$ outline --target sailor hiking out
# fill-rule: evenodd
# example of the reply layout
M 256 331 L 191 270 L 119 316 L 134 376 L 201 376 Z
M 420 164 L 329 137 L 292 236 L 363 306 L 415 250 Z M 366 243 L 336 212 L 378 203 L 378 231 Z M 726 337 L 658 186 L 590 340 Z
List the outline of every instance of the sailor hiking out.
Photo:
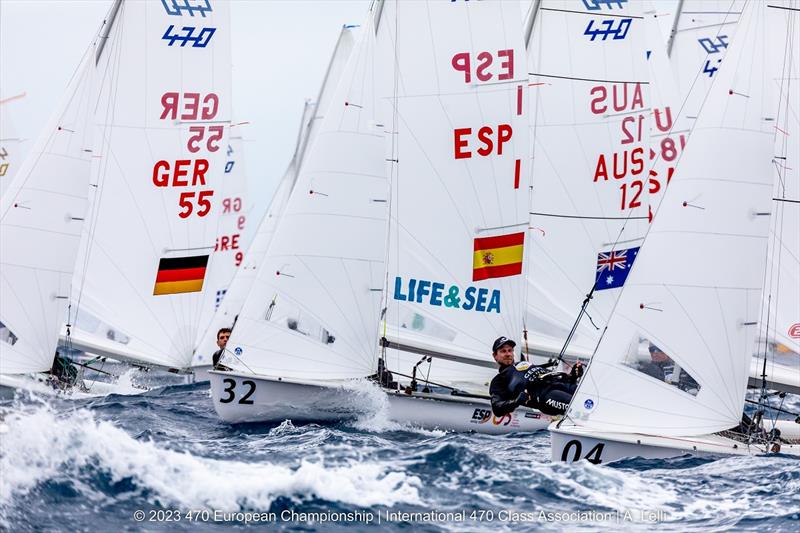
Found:
M 548 415 L 564 415 L 577 386 L 578 382 L 583 373 L 583 365 L 577 361 L 569 374 L 551 371 L 552 363 L 541 365 L 534 365 L 528 362 L 514 363 L 514 348 L 516 343 L 506 337 L 499 337 L 493 343 L 493 356 L 499 367 L 499 371 L 490 384 L 491 405 L 494 416 L 501 416 L 510 413 L 520 406 L 535 408 Z

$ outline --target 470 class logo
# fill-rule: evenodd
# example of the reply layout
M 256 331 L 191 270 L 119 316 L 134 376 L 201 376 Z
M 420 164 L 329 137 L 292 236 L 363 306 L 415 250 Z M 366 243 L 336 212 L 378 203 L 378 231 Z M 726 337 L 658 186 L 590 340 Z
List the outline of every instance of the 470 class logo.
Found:
M 474 410 L 471 423 L 483 424 L 491 420 L 492 424 L 496 426 L 508 426 L 513 421 L 513 414 L 509 413 L 498 417 L 493 415 L 490 409 L 484 409 L 478 408 Z

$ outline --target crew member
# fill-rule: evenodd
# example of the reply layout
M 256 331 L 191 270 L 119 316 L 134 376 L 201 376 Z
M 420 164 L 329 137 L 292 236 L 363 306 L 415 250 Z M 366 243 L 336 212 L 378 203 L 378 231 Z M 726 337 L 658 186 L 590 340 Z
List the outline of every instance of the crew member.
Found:
M 224 352 L 232 331 L 230 328 L 222 328 L 218 330 L 216 343 L 219 348 L 212 356 L 212 365 L 215 370 L 227 370 L 227 368 L 220 366 L 219 362 Z
M 576 362 L 570 373 L 552 372 L 548 369 L 554 364 L 540 365 L 533 365 L 527 362 L 514 363 L 514 348 L 516 343 L 506 337 L 500 337 L 493 343 L 493 356 L 499 367 L 499 371 L 490 384 L 490 390 L 492 410 L 495 416 L 501 416 L 510 413 L 520 406 L 535 408 L 548 415 L 561 415 L 565 413 L 577 386 L 578 381 L 584 372 L 582 363 Z
M 69 359 L 62 356 L 56 351 L 53 363 L 50 372 L 50 382 L 55 388 L 66 389 L 75 385 L 78 377 L 78 370 Z

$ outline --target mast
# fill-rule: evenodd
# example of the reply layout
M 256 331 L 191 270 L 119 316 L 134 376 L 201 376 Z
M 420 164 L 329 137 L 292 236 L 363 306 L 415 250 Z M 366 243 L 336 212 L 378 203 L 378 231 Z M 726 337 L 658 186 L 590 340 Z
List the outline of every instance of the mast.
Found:
M 684 0 L 679 0 L 675 16 L 673 21 L 667 46 L 667 56 L 670 57 L 671 53 L 681 14 L 684 2 Z

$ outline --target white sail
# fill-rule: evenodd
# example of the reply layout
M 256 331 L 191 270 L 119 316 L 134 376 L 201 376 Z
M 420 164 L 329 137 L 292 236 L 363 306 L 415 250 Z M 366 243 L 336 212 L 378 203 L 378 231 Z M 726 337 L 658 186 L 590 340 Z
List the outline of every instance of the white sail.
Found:
M 63 321 L 89 193 L 89 179 L 93 153 L 92 116 L 96 102 L 94 82 L 94 46 L 87 51 L 65 93 L 64 101 L 60 104 L 0 201 L 0 360 L 0 374 L 40 372 L 51 368 L 57 343 L 59 328 Z
M 394 72 L 389 80 L 396 80 L 383 95 L 395 116 L 392 189 L 385 336 L 402 350 L 389 349 L 386 355 L 387 368 L 407 375 L 420 356 L 409 348 L 464 358 L 471 365 L 459 364 L 437 356 L 424 374 L 436 382 L 484 381 L 497 371 L 491 356 L 491 343 L 500 334 L 511 336 L 522 329 L 529 208 L 529 162 L 525 54 L 519 5 L 506 2 L 394 2 L 384 5 L 379 31 L 383 57 Z
M 649 144 L 651 106 L 642 3 L 626 3 L 543 0 L 539 6 L 528 47 L 533 155 L 531 238 L 527 328 L 530 345 L 538 349 L 548 337 L 564 343 L 588 294 L 593 293 L 586 314 L 578 325 L 567 352 L 585 357 L 591 354 L 632 265 L 647 228 L 649 175 L 652 159 Z
M 678 5 L 681 9 L 675 12 L 674 32 L 668 43 L 668 54 L 677 85 L 678 94 L 681 98 L 680 118 L 693 123 L 696 118 L 703 103 L 723 62 L 746 0 L 685 0 Z
M 687 118 L 683 110 L 683 104 L 662 37 L 659 27 L 659 20 L 662 15 L 650 1 L 644 13 L 645 37 L 650 84 L 650 163 L 648 167 L 648 220 L 652 220 L 656 209 L 676 168 L 694 121 Z
M 203 285 L 206 268 L 211 268 L 223 182 L 230 120 L 231 66 L 229 4 L 220 0 L 199 4 L 155 2 L 122 2 L 96 68 L 114 82 L 100 94 L 99 109 L 107 109 L 107 119 L 97 123 L 99 157 L 103 160 L 92 182 L 96 186 L 82 241 L 83 249 L 76 268 L 71 317 L 78 329 L 84 310 L 129 338 L 130 359 L 145 363 L 180 368 L 188 367 L 198 338 L 203 305 Z M 92 342 L 76 343 L 88 336 L 75 332 L 75 347 L 93 350 Z
M 14 176 L 19 168 L 22 161 L 21 152 L 21 147 L 23 140 L 19 135 L 13 119 L 15 102 L 24 97 L 25 93 L 5 98 L 0 97 L 0 196 L 2 196 L 12 181 Z
M 216 343 L 216 336 L 219 329 L 233 326 L 251 289 L 259 267 L 263 262 L 279 220 L 294 186 L 308 146 L 315 138 L 340 78 L 354 45 L 354 27 L 346 26 L 342 28 L 316 102 L 306 102 L 301 120 L 294 154 L 274 194 L 240 266 L 224 295 L 210 325 L 206 328 L 192 361 L 192 366 L 197 366 L 211 364 L 213 353 L 218 350 Z
M 374 31 L 366 29 L 354 50 L 320 126 L 316 139 L 310 147 L 302 170 L 270 244 L 268 253 L 246 300 L 229 343 L 224 364 L 244 371 L 271 376 L 309 380 L 363 377 L 372 372 L 376 363 L 377 329 L 384 272 L 387 184 L 384 148 L 384 125 L 375 115 Z
M 344 25 L 341 29 L 316 99 L 310 107 L 311 114 L 308 120 L 304 120 L 302 124 L 306 131 L 300 133 L 298 146 L 295 151 L 294 159 L 297 164 L 296 172 L 299 172 L 306 157 L 306 151 L 315 141 L 323 120 L 329 108 L 342 75 L 346 67 L 359 34 L 359 27 L 352 25 Z
M 766 273 L 762 301 L 759 337 L 752 376 L 759 385 L 765 368 L 770 387 L 800 393 L 800 202 L 800 136 L 794 132 L 800 132 L 800 84 L 796 83 L 800 72 L 800 17 L 792 11 L 781 9 L 770 9 L 768 13 L 775 49 L 795 51 L 786 60 L 786 64 L 773 65 L 781 75 L 775 77 L 773 82 L 780 95 L 777 113 L 774 117 L 775 142 L 773 165 L 775 185 Z M 791 0 L 786 2 L 775 2 L 776 6 L 800 9 L 800 1 Z M 774 62 L 781 62 L 783 53 L 771 56 Z M 763 362 L 765 352 L 767 356 L 766 369 Z
M 675 175 L 666 192 L 604 334 L 576 394 L 564 423 L 600 430 L 670 436 L 702 435 L 734 427 L 741 418 L 759 307 L 766 252 L 772 189 L 773 124 L 764 118 L 774 113 L 773 84 L 764 66 L 766 21 L 763 4 L 751 1 L 735 32 L 725 65 L 718 72 L 684 152 Z
M 221 194 L 217 201 L 217 208 L 220 212 L 214 251 L 214 260 L 206 275 L 204 283 L 204 301 L 199 322 L 201 335 L 205 335 L 226 295 L 233 278 L 245 260 L 245 243 L 249 241 L 246 233 L 248 226 L 247 207 L 248 203 L 247 184 L 241 127 L 233 127 L 228 142 L 222 184 L 219 190 Z
M 768 386 L 800 391 L 800 325 L 800 298 L 795 297 L 800 293 L 800 226 L 799 210 L 790 201 L 800 198 L 796 166 L 789 163 L 800 150 L 799 141 L 788 132 L 798 130 L 796 102 L 798 98 L 796 83 L 785 77 L 782 82 L 776 79 L 777 89 L 781 91 L 783 106 L 773 118 L 775 126 L 775 158 L 773 167 L 776 174 L 774 198 L 782 199 L 774 204 L 767 272 L 759 321 L 759 342 L 755 347 L 755 357 L 752 363 L 751 384 L 760 387 L 765 369 Z M 743 4 L 742 0 L 686 0 L 679 15 L 670 60 L 684 98 L 677 119 L 692 122 L 724 57 L 731 32 L 735 29 Z M 791 28 L 791 10 L 769 9 L 772 44 L 776 50 L 797 49 L 797 42 L 785 42 L 785 35 L 794 36 L 798 28 Z M 798 72 L 797 63 L 800 59 L 796 54 L 787 65 L 789 77 Z M 778 7 L 796 7 L 797 1 L 773 2 Z M 782 60 L 783 53 L 769 56 L 772 61 Z M 683 136 L 684 126 L 677 125 L 677 137 Z M 784 65 L 772 65 L 771 69 L 781 69 Z M 766 369 L 763 362 L 765 352 L 767 356 Z

